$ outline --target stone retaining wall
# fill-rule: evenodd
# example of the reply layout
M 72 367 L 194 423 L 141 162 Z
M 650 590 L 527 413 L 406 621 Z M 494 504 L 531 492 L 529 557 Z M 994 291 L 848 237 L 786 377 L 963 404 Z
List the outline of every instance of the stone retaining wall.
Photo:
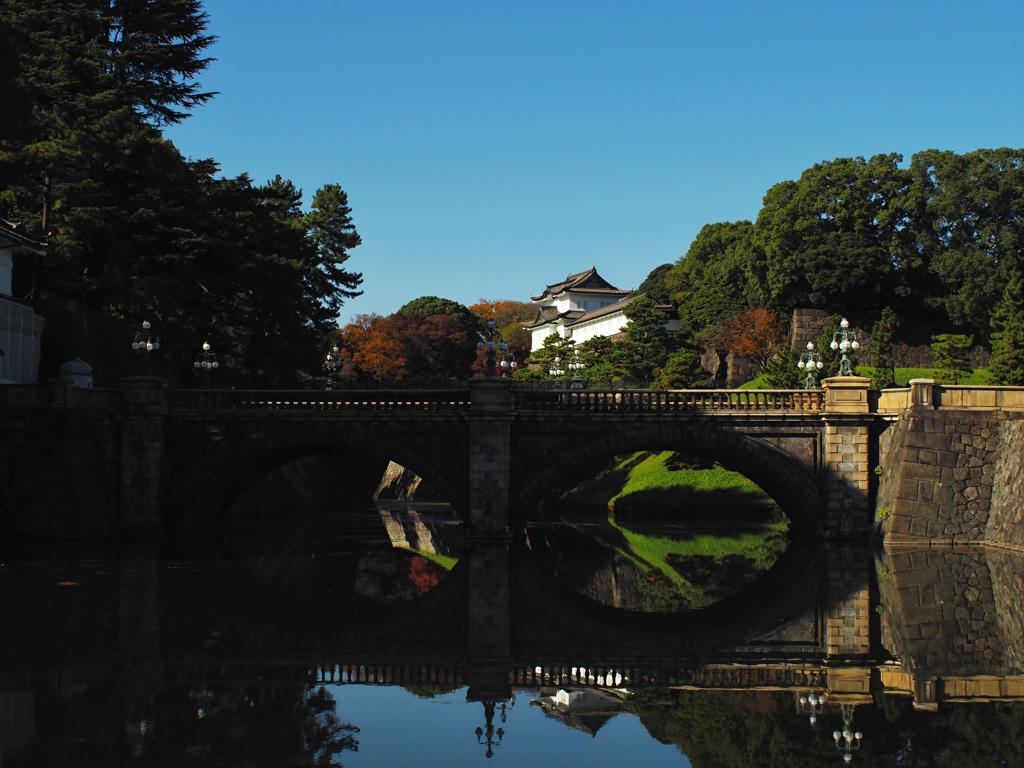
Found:
M 792 346 L 802 351 L 808 341 L 817 342 L 828 320 L 829 314 L 823 310 L 817 309 L 798 308 L 793 311 L 791 322 L 790 342 Z M 912 345 L 906 342 L 897 341 L 892 346 L 893 365 L 897 368 L 932 368 L 934 364 L 934 356 L 930 345 Z M 869 329 L 861 328 L 854 328 L 860 347 L 856 355 L 857 364 L 868 366 L 872 365 L 873 344 Z M 981 345 L 974 345 L 968 354 L 972 369 L 986 368 L 992 354 Z
M 910 542 L 942 545 L 980 543 L 1024 550 L 1024 533 L 1020 525 L 1024 503 L 1024 480 L 1021 476 L 1021 441 L 1024 437 L 1024 414 L 1001 411 L 935 411 L 923 408 L 906 410 L 889 432 L 879 441 L 881 474 L 875 509 L 876 531 L 888 545 Z

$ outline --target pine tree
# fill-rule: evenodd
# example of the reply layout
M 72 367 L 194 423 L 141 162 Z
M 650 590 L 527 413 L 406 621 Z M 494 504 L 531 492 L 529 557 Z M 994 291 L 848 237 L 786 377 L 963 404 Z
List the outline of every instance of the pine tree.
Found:
M 941 334 L 932 337 L 932 349 L 935 367 L 949 372 L 953 385 L 957 384 L 961 374 L 969 374 L 971 370 L 968 354 L 973 341 L 973 336 L 958 334 Z
M 879 319 L 872 327 L 871 337 L 873 374 L 872 379 L 872 389 L 882 389 L 895 386 L 895 369 L 892 351 L 894 334 L 899 323 L 894 311 L 889 307 L 885 307 Z
M 0 121 L 0 212 L 8 219 L 26 219 L 26 226 L 53 231 L 61 222 L 54 212 L 77 207 L 76 190 L 97 191 L 107 186 L 102 171 L 120 168 L 129 149 L 121 139 L 141 131 L 144 125 L 156 128 L 183 120 L 191 109 L 215 95 L 201 90 L 195 78 L 211 61 L 201 54 L 215 39 L 206 33 L 207 19 L 198 0 L 111 0 L 99 3 L 88 0 L 0 0 L 0 42 L 5 56 L 2 79 L 6 107 Z
M 1024 297 L 1022 293 L 1024 282 L 1019 272 L 1014 272 L 1007 283 L 1000 301 L 995 307 L 991 317 L 992 334 L 991 339 L 992 356 L 988 368 L 988 375 L 991 383 L 1001 385 L 1024 386 Z
M 664 325 L 666 319 L 653 300 L 645 296 L 638 296 L 622 311 L 629 321 L 625 329 L 625 337 L 614 342 L 613 362 L 624 378 L 633 378 L 650 381 L 655 377 L 674 347 L 674 340 Z

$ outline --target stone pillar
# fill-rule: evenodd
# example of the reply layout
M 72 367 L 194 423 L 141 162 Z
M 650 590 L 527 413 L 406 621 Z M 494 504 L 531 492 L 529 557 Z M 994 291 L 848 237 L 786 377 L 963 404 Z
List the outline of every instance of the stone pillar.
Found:
M 824 379 L 821 384 L 825 392 L 825 423 L 826 518 L 825 527 L 827 534 L 842 536 L 868 530 L 871 524 L 870 491 L 870 440 L 872 419 L 868 398 L 869 378 L 856 376 L 843 376 Z
M 933 392 L 935 383 L 933 379 L 912 379 L 909 383 L 911 391 L 911 407 L 916 409 L 918 408 L 933 409 L 934 405 Z
M 168 407 L 165 380 L 152 377 L 135 377 L 122 380 L 124 412 L 121 422 L 120 466 L 121 470 L 119 525 L 122 534 L 154 534 L 163 532 L 162 506 L 165 432 L 165 421 Z
M 469 487 L 469 535 L 474 536 L 507 536 L 509 532 L 509 495 L 511 472 L 511 426 L 512 422 L 511 381 L 503 377 L 489 377 L 470 380 L 472 398 L 470 412 Z

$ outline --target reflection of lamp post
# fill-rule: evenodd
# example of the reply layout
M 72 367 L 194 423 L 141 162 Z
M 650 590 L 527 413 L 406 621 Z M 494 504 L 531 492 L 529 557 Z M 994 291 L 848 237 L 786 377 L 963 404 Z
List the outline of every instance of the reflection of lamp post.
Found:
M 805 389 L 815 389 L 817 385 L 815 377 L 815 370 L 819 370 L 824 367 L 819 353 L 814 350 L 814 342 L 808 341 L 806 347 L 807 351 L 802 353 L 797 365 L 799 369 L 806 369 L 807 373 L 805 381 Z
M 517 366 L 514 356 L 508 353 L 508 345 L 503 339 L 501 333 L 495 330 L 495 321 L 491 318 L 487 323 L 487 333 L 481 335 L 481 340 L 477 344 L 477 350 L 487 350 L 485 376 L 499 375 L 508 378 Z
M 205 340 L 194 364 L 195 369 L 202 373 L 204 385 L 210 387 L 210 373 L 219 367 L 219 363 L 216 359 L 216 355 L 212 352 L 211 344 Z
M 816 722 L 817 716 L 823 712 L 825 698 L 823 694 L 816 694 L 813 691 L 805 695 L 800 695 L 799 701 L 802 713 L 808 715 L 810 725 L 813 726 Z
M 491 700 L 484 700 L 485 718 L 485 728 L 478 727 L 474 730 L 479 745 L 486 745 L 487 749 L 485 754 L 487 758 L 492 757 L 494 748 L 499 747 L 505 732 L 500 726 L 495 729 L 493 719 L 495 712 L 496 702 Z M 500 706 L 500 721 L 505 722 L 507 714 L 506 707 L 511 708 L 515 702 L 514 694 L 510 702 L 501 701 Z
M 860 748 L 863 735 L 860 731 L 852 731 L 853 705 L 841 705 L 843 724 L 842 730 L 835 730 L 832 735 L 835 743 L 835 747 L 843 752 L 843 763 L 851 763 L 853 759 L 853 752 Z
M 839 371 L 839 375 L 844 376 L 849 376 L 853 375 L 850 362 L 846 354 L 853 353 L 859 348 L 859 344 L 853 331 L 849 330 L 849 322 L 846 318 L 842 318 L 840 325 L 840 330 L 834 333 L 830 348 L 833 350 L 841 350 L 841 357 Z
M 151 363 L 149 354 L 159 349 L 160 345 L 159 338 L 151 333 L 151 323 L 148 321 L 143 321 L 140 329 L 136 333 L 132 345 L 132 349 L 139 354 L 145 354 L 147 374 L 151 372 Z

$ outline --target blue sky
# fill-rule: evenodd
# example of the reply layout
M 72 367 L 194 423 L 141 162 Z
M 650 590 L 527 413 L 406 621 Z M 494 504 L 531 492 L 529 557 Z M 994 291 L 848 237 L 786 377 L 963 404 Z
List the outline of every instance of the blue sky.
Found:
M 658 265 L 678 261 L 704 223 L 756 218 L 765 191 L 820 161 L 893 152 L 910 155 L 930 148 L 958 151 L 1024 145 L 1024 57 L 1020 43 L 1024 6 L 1016 0 L 807 2 L 647 0 L 204 0 L 216 42 L 202 85 L 220 94 L 167 134 L 187 157 L 216 159 L 227 176 L 248 172 L 259 184 L 279 174 L 303 189 L 307 204 L 318 187 L 336 182 L 346 190 L 362 243 L 345 266 L 364 275 L 364 295 L 345 303 L 340 323 L 362 313 L 390 314 L 418 296 L 437 295 L 469 305 L 481 298 L 525 300 L 568 274 L 594 266 L 617 287 L 634 288 Z

